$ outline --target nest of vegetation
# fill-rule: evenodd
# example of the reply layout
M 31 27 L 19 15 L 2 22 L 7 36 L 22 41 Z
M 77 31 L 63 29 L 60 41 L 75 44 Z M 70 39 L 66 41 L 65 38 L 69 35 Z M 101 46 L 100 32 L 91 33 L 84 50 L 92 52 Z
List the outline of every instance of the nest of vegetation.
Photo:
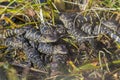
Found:
M 120 1 L 118 0 L 114 1 L 110 0 L 74 0 L 76 1 L 70 0 L 4 0 L 0 0 L 0 11 L 1 9 L 0 16 L 0 80 L 119 80 L 120 78 L 120 21 Z

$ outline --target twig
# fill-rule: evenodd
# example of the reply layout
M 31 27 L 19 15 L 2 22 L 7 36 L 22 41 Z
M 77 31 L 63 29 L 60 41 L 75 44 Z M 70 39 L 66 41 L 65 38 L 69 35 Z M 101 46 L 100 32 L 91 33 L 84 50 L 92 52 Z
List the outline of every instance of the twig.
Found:
M 81 10 L 85 10 L 89 2 L 89 0 L 84 0 L 83 3 L 69 2 L 71 1 L 62 0 L 66 3 L 77 5 L 81 8 L 83 9 Z
M 2 5 L 0 5 L 0 8 L 4 8 L 7 7 L 9 9 L 14 9 L 16 7 L 7 6 L 9 7 Z
M 107 11 L 111 10 L 116 11 L 116 10 L 120 11 L 120 8 L 102 8 L 98 7 L 94 7 L 89 10 L 100 10 Z
M 10 65 L 23 68 L 26 68 L 27 65 L 23 64 L 13 63 Z M 34 68 L 30 68 L 31 71 L 42 73 L 48 74 L 48 72 L 42 71 Z
M 82 6 L 83 4 L 78 3 L 74 2 L 70 2 L 70 1 L 63 0 L 63 2 L 76 5 Z
M 45 25 L 44 18 L 43 17 L 42 8 L 40 0 L 38 0 L 38 2 L 40 5 L 40 9 L 39 16 L 42 24 Z

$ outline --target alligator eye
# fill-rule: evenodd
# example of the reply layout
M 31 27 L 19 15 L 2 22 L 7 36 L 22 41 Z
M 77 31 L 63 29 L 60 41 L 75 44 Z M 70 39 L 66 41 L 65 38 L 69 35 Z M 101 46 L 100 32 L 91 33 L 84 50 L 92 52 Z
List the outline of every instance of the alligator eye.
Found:
M 62 45 L 59 46 L 60 52 L 62 54 L 67 54 L 68 51 L 67 50 L 66 46 Z
M 56 42 L 57 40 L 58 39 L 54 36 L 49 35 L 45 35 L 45 39 L 44 43 L 45 41 L 50 42 Z

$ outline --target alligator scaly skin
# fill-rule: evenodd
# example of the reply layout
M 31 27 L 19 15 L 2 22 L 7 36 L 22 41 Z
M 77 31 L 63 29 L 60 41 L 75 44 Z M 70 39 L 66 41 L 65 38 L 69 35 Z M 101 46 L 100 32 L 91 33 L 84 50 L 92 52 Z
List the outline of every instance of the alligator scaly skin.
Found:
M 6 40 L 6 38 L 18 35 L 21 35 L 25 33 L 25 30 L 22 28 L 18 28 L 14 29 L 8 29 L 4 30 L 4 32 L 0 34 L 0 38 L 5 38 Z
M 68 50 L 65 45 L 55 45 L 44 43 L 39 43 L 38 48 L 37 47 L 38 51 L 39 51 L 48 55 L 57 54 L 67 54 L 68 52 Z

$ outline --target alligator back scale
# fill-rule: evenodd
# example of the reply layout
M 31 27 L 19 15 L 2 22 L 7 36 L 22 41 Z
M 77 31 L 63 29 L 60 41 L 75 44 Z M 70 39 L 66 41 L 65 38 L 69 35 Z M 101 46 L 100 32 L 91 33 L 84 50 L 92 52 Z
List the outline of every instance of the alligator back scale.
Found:
M 52 55 L 42 54 L 44 53 L 38 53 L 40 54 L 40 58 L 43 62 L 45 66 L 46 65 L 49 64 L 52 60 Z

